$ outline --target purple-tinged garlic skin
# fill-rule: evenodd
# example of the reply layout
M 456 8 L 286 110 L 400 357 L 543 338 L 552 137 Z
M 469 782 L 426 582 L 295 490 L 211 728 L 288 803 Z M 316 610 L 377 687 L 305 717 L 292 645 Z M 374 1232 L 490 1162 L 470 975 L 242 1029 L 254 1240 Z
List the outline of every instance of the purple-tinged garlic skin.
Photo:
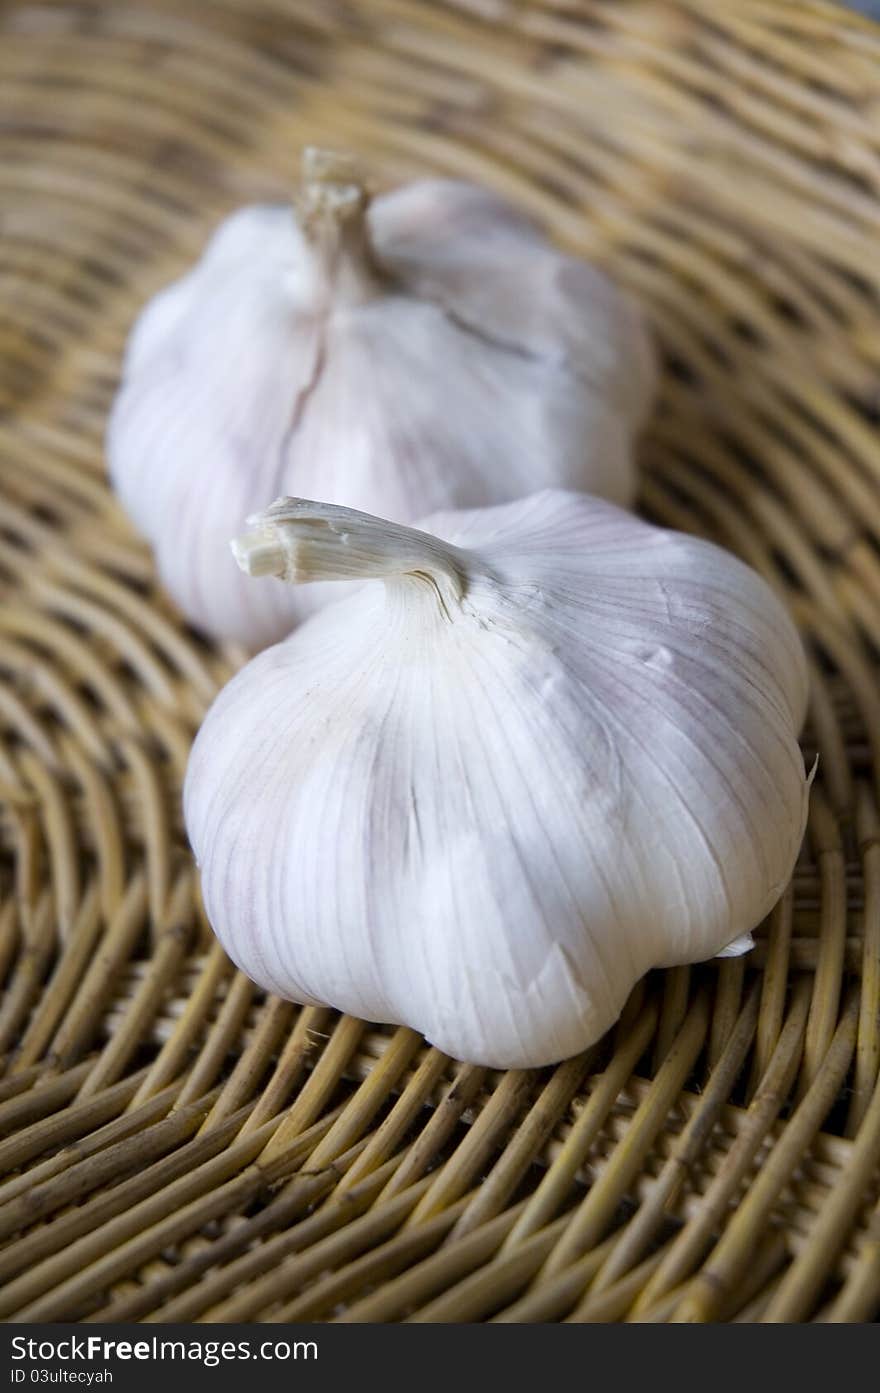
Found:
M 638 310 L 599 270 L 554 250 L 531 222 L 491 191 L 458 181 L 428 179 L 369 200 L 342 159 L 310 150 L 299 206 L 246 206 L 223 221 L 193 269 L 146 305 L 130 337 L 106 440 L 111 482 L 132 521 L 154 548 L 160 579 L 191 623 L 212 637 L 237 641 L 253 651 L 284 636 L 298 622 L 337 594 L 318 584 L 296 591 L 277 582 L 251 587 L 229 558 L 228 542 L 245 516 L 278 495 L 314 496 L 405 522 L 440 508 L 476 507 L 515 499 L 547 486 L 583 489 L 628 505 L 634 493 L 633 441 L 654 397 L 655 360 Z

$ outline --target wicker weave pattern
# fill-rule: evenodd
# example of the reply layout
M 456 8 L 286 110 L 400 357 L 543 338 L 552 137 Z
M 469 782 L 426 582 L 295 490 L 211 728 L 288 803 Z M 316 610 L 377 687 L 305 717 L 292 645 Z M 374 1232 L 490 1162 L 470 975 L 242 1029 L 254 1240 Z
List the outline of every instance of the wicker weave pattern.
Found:
M 122 5 L 28 1 L 1 10 L 0 574 L 7 602 L 0 613 L 0 968 L 6 984 L 0 1012 L 0 1318 L 46 1320 L 865 1320 L 880 1308 L 880 839 L 877 651 L 880 647 L 880 258 L 880 30 L 831 7 L 786 0 L 603 3 L 599 0 L 327 0 L 132 0 Z M 782 590 L 810 647 L 814 686 L 805 751 L 821 755 L 807 844 L 792 885 L 749 959 L 655 975 L 636 991 L 615 1033 L 595 1050 L 552 1071 L 498 1075 L 453 1063 L 404 1028 L 393 1032 L 260 996 L 211 943 L 179 820 L 179 791 L 189 745 L 204 708 L 241 655 L 210 650 L 180 624 L 105 486 L 101 436 L 126 330 L 139 304 L 189 263 L 222 213 L 245 200 L 286 196 L 302 142 L 355 146 L 384 181 L 436 169 L 496 185 L 545 220 L 561 242 L 612 268 L 645 302 L 668 358 L 660 411 L 645 447 L 643 506 L 659 520 L 721 540 Z

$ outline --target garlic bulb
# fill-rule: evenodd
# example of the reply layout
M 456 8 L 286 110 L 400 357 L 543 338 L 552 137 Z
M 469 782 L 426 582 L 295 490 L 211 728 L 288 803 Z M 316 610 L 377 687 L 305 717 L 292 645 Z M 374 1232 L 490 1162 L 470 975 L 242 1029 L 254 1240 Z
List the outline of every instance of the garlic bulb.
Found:
M 286 634 L 295 622 L 337 594 L 320 585 L 296 591 L 277 581 L 250 587 L 229 558 L 228 541 L 245 514 L 279 493 L 312 494 L 405 521 L 436 509 L 512 500 L 548 484 L 581 488 L 627 503 L 633 494 L 632 437 L 647 411 L 654 385 L 653 357 L 637 310 L 596 269 L 555 252 L 531 223 L 492 192 L 464 183 L 431 178 L 369 201 L 347 161 L 308 150 L 298 214 L 283 206 L 247 206 L 223 222 L 194 269 L 147 305 L 131 335 L 107 439 L 111 479 L 128 514 L 154 547 L 160 577 L 185 614 L 201 629 L 257 648 Z
M 615 1021 L 635 981 L 651 967 L 687 963 L 750 947 L 748 933 L 774 905 L 791 873 L 805 826 L 808 786 L 796 737 L 806 710 L 805 660 L 797 633 L 765 581 L 738 560 L 705 541 L 658 529 L 605 502 L 567 491 L 546 491 L 508 505 L 428 518 L 422 532 L 331 505 L 282 498 L 234 546 L 243 570 L 295 582 L 376 577 L 385 585 L 365 585 L 244 666 L 217 698 L 197 738 L 185 782 L 185 814 L 210 920 L 229 954 L 258 984 L 296 1001 L 325 1003 L 372 1020 L 409 1024 L 452 1056 L 497 1067 L 545 1065 L 585 1048 Z

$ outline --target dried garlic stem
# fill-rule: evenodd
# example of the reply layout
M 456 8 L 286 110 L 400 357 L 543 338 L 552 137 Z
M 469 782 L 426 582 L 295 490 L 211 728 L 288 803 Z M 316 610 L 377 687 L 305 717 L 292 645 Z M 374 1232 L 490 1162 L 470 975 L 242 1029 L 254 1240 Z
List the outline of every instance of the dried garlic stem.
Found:
M 460 601 L 465 592 L 467 570 L 473 570 L 473 557 L 428 534 L 342 506 L 281 497 L 265 511 L 247 520 L 256 529 L 231 542 L 231 547 L 239 567 L 250 576 L 277 576 L 293 583 L 316 581 L 347 581 L 372 578 L 407 579 L 430 583 L 443 601 Z
M 301 187 L 297 200 L 297 210 L 301 227 L 315 258 L 315 267 L 329 291 L 335 306 L 359 305 L 383 293 L 383 278 L 371 246 L 366 216 L 369 196 L 361 180 L 357 163 L 352 156 L 308 146 L 303 154 Z

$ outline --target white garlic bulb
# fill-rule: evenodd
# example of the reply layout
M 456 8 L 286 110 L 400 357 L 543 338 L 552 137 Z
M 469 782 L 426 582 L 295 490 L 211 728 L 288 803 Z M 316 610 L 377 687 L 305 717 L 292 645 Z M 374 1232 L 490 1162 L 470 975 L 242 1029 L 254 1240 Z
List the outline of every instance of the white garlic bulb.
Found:
M 185 614 L 203 631 L 257 648 L 286 634 L 294 623 L 332 597 L 319 585 L 296 591 L 276 581 L 250 587 L 229 558 L 228 541 L 245 515 L 278 493 L 312 494 L 405 521 L 439 508 L 476 506 L 520 497 L 546 485 L 581 488 L 628 503 L 635 487 L 630 444 L 653 396 L 654 360 L 638 312 L 596 269 L 553 250 L 530 222 L 493 193 L 465 183 L 432 178 L 369 201 L 344 158 L 308 150 L 300 208 L 247 206 L 224 221 L 192 272 L 153 299 L 141 315 L 128 342 L 122 385 L 112 410 L 107 441 L 111 481 L 130 517 L 154 547 L 160 577 Z
M 296 1001 L 325 1003 L 367 1019 L 411 1025 L 454 1057 L 497 1067 L 545 1065 L 583 1049 L 613 1024 L 636 980 L 652 967 L 688 963 L 750 947 L 748 933 L 773 906 L 791 874 L 805 825 L 808 786 L 797 738 L 807 703 L 805 660 L 797 632 L 766 583 L 740 561 L 707 542 L 656 528 L 605 502 L 567 491 L 546 491 L 510 504 L 427 519 L 422 532 L 321 503 L 279 499 L 234 546 L 243 569 L 295 582 L 380 577 L 385 585 L 364 585 L 246 665 L 220 694 L 197 736 L 186 778 L 185 815 L 211 924 L 234 961 L 262 986 Z

